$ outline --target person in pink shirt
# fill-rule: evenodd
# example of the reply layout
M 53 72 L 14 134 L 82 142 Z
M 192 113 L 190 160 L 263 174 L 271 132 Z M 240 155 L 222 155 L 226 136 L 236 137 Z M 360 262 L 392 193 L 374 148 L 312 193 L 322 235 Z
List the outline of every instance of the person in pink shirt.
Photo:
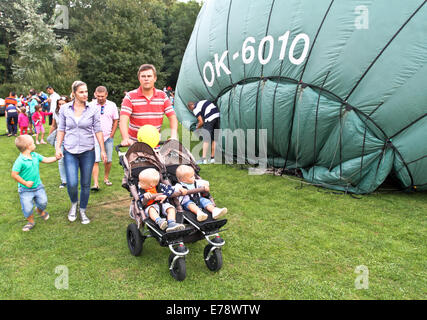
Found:
M 44 112 L 42 110 L 42 106 L 38 104 L 35 108 L 35 112 L 32 116 L 32 118 L 36 131 L 36 144 L 48 144 L 43 140 L 45 131 L 43 124 L 44 126 L 45 120 L 45 116 L 50 115 L 52 115 L 52 113 Z M 39 135 L 41 132 L 41 139 L 39 143 Z
M 26 109 L 27 108 L 23 107 L 19 110 L 21 111 L 18 116 L 18 123 L 20 130 L 20 135 L 26 135 L 28 131 L 29 121 L 28 115 L 26 113 Z
M 118 126 L 119 115 L 117 106 L 114 102 L 107 100 L 108 94 L 107 88 L 103 86 L 100 86 L 96 88 L 94 95 L 97 99 L 91 103 L 100 111 L 100 117 L 101 127 L 104 138 L 104 144 L 107 155 L 107 162 L 104 163 L 104 184 L 108 186 L 112 186 L 112 182 L 109 180 L 109 176 L 112 166 L 112 159 L 114 144 L 114 136 Z M 94 186 L 90 189 L 94 191 L 99 191 L 99 184 L 98 180 L 99 172 L 99 161 L 101 163 L 100 148 L 95 138 L 95 163 L 92 171 L 92 175 Z

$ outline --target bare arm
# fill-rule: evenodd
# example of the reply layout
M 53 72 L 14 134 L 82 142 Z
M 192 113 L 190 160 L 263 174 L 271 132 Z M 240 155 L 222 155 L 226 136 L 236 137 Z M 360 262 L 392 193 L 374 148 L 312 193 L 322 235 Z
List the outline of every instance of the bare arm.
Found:
M 56 128 L 57 130 L 57 124 L 55 119 L 53 119 L 52 124 L 49 131 L 49 136 Z
M 201 116 L 199 116 L 197 117 L 198 121 L 196 128 L 199 129 L 203 126 L 204 122 Z
M 178 121 L 176 115 L 171 115 L 171 116 L 167 118 L 169 118 L 171 133 L 171 139 L 177 139 L 178 137 L 178 132 L 177 134 L 178 126 Z
M 110 138 L 114 138 L 115 133 L 117 129 L 119 120 L 114 120 L 113 123 L 112 131 L 110 135 Z
M 19 172 L 12 171 L 11 176 L 11 177 L 19 183 L 29 188 L 31 188 L 33 186 L 34 182 L 32 181 L 26 181 L 21 177 L 19 176 Z
M 102 132 L 96 132 L 95 135 L 99 144 L 101 151 L 101 158 L 104 163 L 107 163 L 107 157 L 104 144 L 104 137 Z
M 57 159 L 61 159 L 63 156 L 61 148 L 62 143 L 64 139 L 65 132 L 63 131 L 58 130 L 56 140 L 57 140 L 56 145 L 56 157 Z
M 131 142 L 129 138 L 128 129 L 129 116 L 125 115 L 120 115 L 119 128 L 122 138 L 121 146 L 127 146 L 131 145 Z
M 56 162 L 58 159 L 55 157 L 44 157 L 42 161 L 42 163 L 47 163 L 45 164 Z

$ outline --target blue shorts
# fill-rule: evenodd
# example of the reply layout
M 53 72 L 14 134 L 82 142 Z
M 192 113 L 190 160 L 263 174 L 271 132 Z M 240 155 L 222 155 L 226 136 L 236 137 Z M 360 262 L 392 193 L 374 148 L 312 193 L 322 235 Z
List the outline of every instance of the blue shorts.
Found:
M 113 152 L 114 142 L 112 138 L 108 138 L 104 143 L 105 151 L 106 149 L 107 158 L 107 162 L 110 163 L 112 162 L 112 158 Z M 95 137 L 95 162 L 102 162 L 101 157 L 100 153 L 101 153 L 100 147 Z
M 204 210 L 208 205 L 212 205 L 212 203 L 209 199 L 202 197 L 200 197 L 200 205 Z M 196 204 L 191 200 L 181 204 L 182 205 L 183 209 L 189 211 L 188 206 L 191 204 Z
M 22 187 L 18 187 L 18 191 L 20 199 L 23 214 L 24 214 L 25 218 L 29 218 L 33 214 L 34 204 L 39 210 L 44 211 L 47 206 L 47 196 L 43 184 L 40 184 L 36 189 L 30 189 Z

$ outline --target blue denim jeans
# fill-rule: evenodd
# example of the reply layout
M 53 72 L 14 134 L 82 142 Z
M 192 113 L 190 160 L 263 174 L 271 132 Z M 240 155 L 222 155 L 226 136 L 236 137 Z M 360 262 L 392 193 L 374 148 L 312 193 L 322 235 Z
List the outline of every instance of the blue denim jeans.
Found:
M 71 202 L 74 203 L 78 202 L 78 172 L 80 168 L 80 183 L 81 187 L 80 196 L 80 208 L 86 210 L 89 199 L 90 191 L 90 187 L 92 172 L 95 160 L 95 154 L 94 150 L 87 151 L 80 154 L 72 154 L 64 149 L 64 162 L 66 175 L 67 185 L 67 189 Z
M 31 189 L 26 188 L 22 187 L 18 187 L 18 191 L 20 199 L 22 211 L 25 217 L 25 218 L 29 218 L 33 214 L 34 204 L 39 210 L 44 211 L 47 206 L 47 196 L 43 184 L 40 184 L 37 188 Z
M 65 167 L 64 162 L 64 158 L 60 158 L 62 159 L 58 160 L 58 165 L 60 177 L 62 183 L 66 183 L 67 182 L 66 177 Z M 61 150 L 64 155 L 64 148 L 62 143 L 61 148 Z M 56 145 L 56 138 L 55 140 L 55 147 Z
M 202 197 L 200 197 L 200 205 L 204 210 L 208 205 L 212 205 L 212 203 L 209 199 Z M 188 207 L 190 204 L 196 204 L 191 200 L 181 204 L 183 208 L 183 209 L 188 211 L 189 210 Z

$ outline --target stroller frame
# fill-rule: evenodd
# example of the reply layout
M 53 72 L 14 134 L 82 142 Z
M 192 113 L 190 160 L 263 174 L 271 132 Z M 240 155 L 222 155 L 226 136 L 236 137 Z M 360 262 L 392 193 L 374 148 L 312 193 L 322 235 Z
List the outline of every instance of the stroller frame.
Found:
M 225 245 L 225 241 L 219 236 L 219 230 L 228 220 L 213 220 L 208 212 L 209 218 L 204 222 L 198 222 L 193 213 L 183 210 L 178 200 L 179 193 L 175 193 L 170 199 L 176 210 L 176 221 L 180 223 L 186 223 L 186 228 L 180 231 L 164 232 L 146 215 L 143 209 L 145 204 L 139 200 L 137 187 L 138 183 L 137 176 L 143 169 L 154 168 L 159 172 L 161 177 L 160 181 L 165 184 L 170 184 L 169 180 L 176 178 L 168 169 L 170 165 L 177 167 L 176 162 L 172 163 L 162 156 L 174 150 L 183 151 L 185 162 L 177 164 L 188 164 L 192 166 L 197 174 L 200 169 L 189 152 L 176 140 L 168 140 L 163 146 L 159 153 L 155 152 L 151 147 L 144 143 L 140 142 L 134 144 L 125 152 L 120 152 L 121 144 L 115 147 L 119 157 L 119 162 L 125 172 L 121 186 L 129 191 L 132 199 L 129 211 L 130 217 L 136 221 L 128 226 L 127 231 L 128 246 L 132 255 L 137 256 L 141 255 L 143 244 L 147 238 L 154 237 L 162 247 L 169 247 L 170 253 L 168 263 L 170 274 L 178 281 L 184 280 L 186 276 L 185 256 L 190 252 L 184 243 L 193 243 L 204 238 L 208 243 L 204 250 L 204 261 L 210 271 L 219 271 L 222 266 L 222 257 L 221 248 Z M 205 191 L 196 189 L 188 193 L 194 193 Z M 215 201 L 209 196 L 212 202 Z

